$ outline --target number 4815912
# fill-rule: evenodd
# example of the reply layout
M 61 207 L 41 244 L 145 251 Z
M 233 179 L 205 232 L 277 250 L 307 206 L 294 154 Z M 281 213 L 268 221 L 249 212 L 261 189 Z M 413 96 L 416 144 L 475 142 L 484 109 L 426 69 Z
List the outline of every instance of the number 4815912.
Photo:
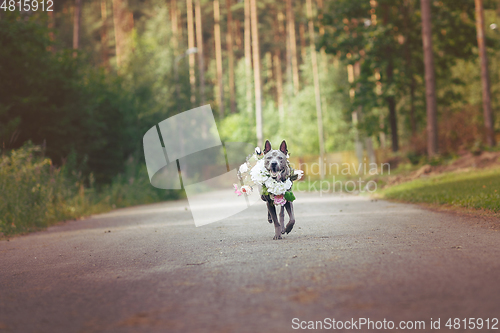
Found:
M 53 0 L 43 0 L 39 1 L 35 0 L 20 0 L 16 1 L 14 0 L 4 0 L 0 6 L 0 9 L 7 11 L 13 11 L 17 10 L 24 11 L 39 11 L 37 10 L 46 11 L 53 11 L 52 6 L 53 8 Z

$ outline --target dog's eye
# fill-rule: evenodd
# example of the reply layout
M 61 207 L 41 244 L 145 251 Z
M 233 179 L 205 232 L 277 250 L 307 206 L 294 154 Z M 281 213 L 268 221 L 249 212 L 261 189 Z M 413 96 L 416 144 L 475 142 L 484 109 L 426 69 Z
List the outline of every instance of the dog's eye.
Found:
M 284 158 L 281 156 L 279 156 L 279 159 L 282 160 Z
M 268 156 L 267 159 L 271 159 L 272 157 L 273 156 Z

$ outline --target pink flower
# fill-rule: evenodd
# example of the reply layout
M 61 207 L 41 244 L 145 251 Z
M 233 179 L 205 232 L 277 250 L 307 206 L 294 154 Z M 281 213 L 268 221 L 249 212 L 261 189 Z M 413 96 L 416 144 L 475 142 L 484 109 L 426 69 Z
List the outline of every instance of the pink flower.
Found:
M 239 191 L 238 186 L 237 184 L 233 184 L 233 186 L 235 190 L 235 194 L 238 194 L 236 195 L 240 196 L 243 194 L 241 193 L 243 192 Z
M 277 205 L 281 205 L 281 206 L 285 205 L 287 201 L 286 200 L 284 197 L 284 195 L 275 195 L 274 198 L 274 204 Z

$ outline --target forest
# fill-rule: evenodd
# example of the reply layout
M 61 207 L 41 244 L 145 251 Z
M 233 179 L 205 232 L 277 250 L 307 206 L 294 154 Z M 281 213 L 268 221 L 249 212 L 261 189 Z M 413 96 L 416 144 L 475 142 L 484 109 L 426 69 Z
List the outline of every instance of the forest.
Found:
M 275 143 L 286 138 L 292 156 L 321 156 L 336 152 L 383 151 L 386 158 L 404 160 L 415 164 L 478 149 L 494 149 L 498 140 L 500 97 L 500 2 L 491 0 L 283 0 L 82 0 L 26 1 L 2 0 L 0 8 L 0 138 L 2 157 L 0 168 L 0 232 L 7 233 L 31 228 L 24 220 L 36 220 L 35 226 L 42 226 L 51 221 L 76 217 L 109 208 L 182 197 L 181 191 L 161 191 L 150 187 L 143 159 L 142 137 L 149 128 L 175 114 L 206 104 L 211 104 L 223 142 L 250 142 L 261 146 L 264 139 Z M 34 206 L 45 208 L 30 216 Z

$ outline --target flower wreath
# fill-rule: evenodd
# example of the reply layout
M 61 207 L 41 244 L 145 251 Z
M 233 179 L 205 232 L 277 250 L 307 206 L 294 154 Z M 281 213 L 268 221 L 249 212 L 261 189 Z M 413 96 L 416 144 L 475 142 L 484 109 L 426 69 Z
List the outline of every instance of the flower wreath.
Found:
M 295 196 L 291 190 L 293 181 L 301 179 L 304 171 L 292 169 L 288 160 L 289 155 L 287 155 L 287 166 L 290 171 L 288 176 L 285 181 L 279 181 L 271 177 L 271 175 L 265 167 L 264 155 L 258 146 L 253 154 L 247 157 L 246 162 L 241 165 L 238 172 L 238 178 L 244 185 L 239 189 L 237 184 L 233 184 L 233 186 L 237 195 L 250 195 L 253 190 L 253 186 L 258 185 L 261 189 L 261 195 L 269 195 L 275 205 L 283 206 L 288 201 L 292 202 L 295 200 Z

